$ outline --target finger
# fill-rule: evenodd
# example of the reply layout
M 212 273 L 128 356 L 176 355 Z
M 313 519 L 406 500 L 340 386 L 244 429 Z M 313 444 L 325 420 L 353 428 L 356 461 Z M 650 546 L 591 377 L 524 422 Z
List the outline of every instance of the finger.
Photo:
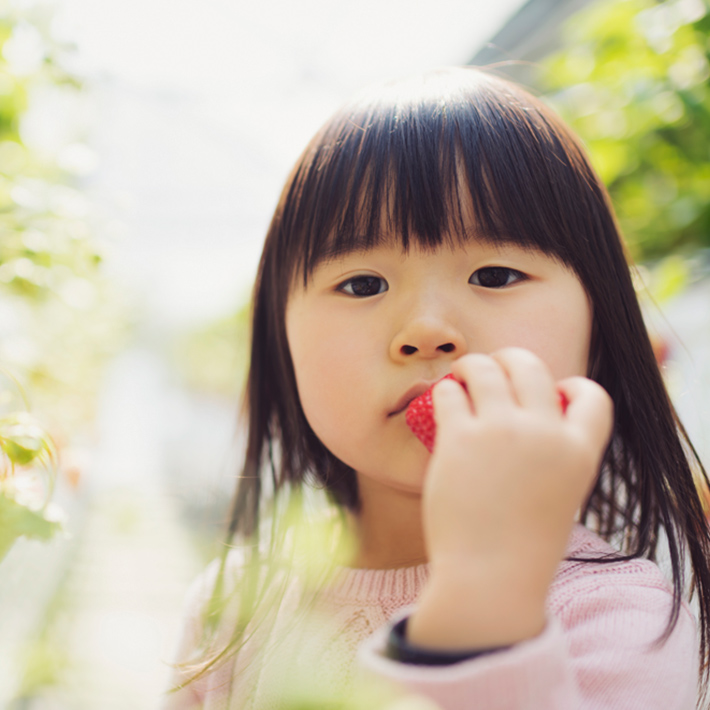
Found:
M 447 426 L 447 422 L 451 421 L 460 420 L 464 417 L 470 417 L 473 412 L 470 400 L 462 384 L 454 380 L 446 379 L 437 383 L 432 390 L 432 399 L 434 410 L 434 419 L 437 426 Z
M 507 413 L 515 404 L 512 388 L 507 375 L 499 363 L 490 356 L 481 354 L 468 354 L 455 361 L 452 366 L 452 372 L 459 379 L 465 382 L 468 390 L 468 394 L 478 416 L 497 415 Z
M 602 387 L 592 380 L 582 377 L 572 377 L 560 381 L 556 383 L 557 390 L 562 393 L 567 401 L 565 416 L 566 419 L 587 431 L 599 445 L 606 444 L 611 436 L 614 415 L 612 399 Z
M 521 407 L 557 413 L 561 413 L 557 391 L 552 374 L 543 360 L 529 350 L 515 347 L 508 347 L 495 352 L 491 355 L 501 366 L 509 379 L 514 396 Z

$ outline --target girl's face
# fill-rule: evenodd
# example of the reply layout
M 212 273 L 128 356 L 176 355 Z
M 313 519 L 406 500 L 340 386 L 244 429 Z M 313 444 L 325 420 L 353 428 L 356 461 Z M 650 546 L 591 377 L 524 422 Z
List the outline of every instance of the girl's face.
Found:
M 405 424 L 406 404 L 449 372 L 452 361 L 469 352 L 486 354 L 508 346 L 526 347 L 547 364 L 556 380 L 575 375 L 586 375 L 592 324 L 592 309 L 586 293 L 576 275 L 554 258 L 513 245 L 496 245 L 473 238 L 463 246 L 443 246 L 432 252 L 413 247 L 405 254 L 398 243 L 350 253 L 319 264 L 306 288 L 299 279 L 292 289 L 286 309 L 286 328 L 302 408 L 313 431 L 331 452 L 362 476 L 405 493 L 420 493 L 429 454 Z

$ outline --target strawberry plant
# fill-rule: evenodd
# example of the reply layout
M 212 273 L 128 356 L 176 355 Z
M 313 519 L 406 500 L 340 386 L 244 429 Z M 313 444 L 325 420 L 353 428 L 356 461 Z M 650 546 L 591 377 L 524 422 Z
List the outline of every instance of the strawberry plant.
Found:
M 51 494 L 55 477 L 57 458 L 54 443 L 39 422 L 26 411 L 19 411 L 0 417 L 0 561 L 4 557 L 18 538 L 23 537 L 32 539 L 49 540 L 60 528 L 60 523 L 50 504 Z

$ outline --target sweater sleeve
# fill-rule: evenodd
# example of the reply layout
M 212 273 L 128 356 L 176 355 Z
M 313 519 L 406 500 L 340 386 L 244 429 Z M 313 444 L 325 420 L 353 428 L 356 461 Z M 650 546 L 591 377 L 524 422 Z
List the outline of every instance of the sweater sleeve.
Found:
M 598 575 L 583 575 L 565 588 L 565 603 L 551 615 L 542 634 L 512 648 L 445 667 L 408 666 L 386 658 L 384 652 L 389 627 L 381 629 L 360 648 L 359 658 L 362 665 L 379 676 L 394 681 L 409 691 L 428 697 L 445 710 L 460 710 L 480 707 L 489 710 L 694 710 L 697 701 L 698 647 L 694 619 L 685 605 L 681 608 L 678 621 L 666 642 L 659 642 L 669 617 L 673 597 L 663 584 L 640 579 L 632 572 L 625 575 L 606 575 L 603 570 Z

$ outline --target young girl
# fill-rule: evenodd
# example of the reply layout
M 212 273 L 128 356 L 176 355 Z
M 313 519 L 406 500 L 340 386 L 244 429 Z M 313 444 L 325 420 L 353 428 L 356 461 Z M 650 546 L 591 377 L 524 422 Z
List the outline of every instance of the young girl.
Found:
M 710 535 L 693 473 L 708 481 L 668 398 L 649 342 L 607 194 L 575 137 L 547 106 L 512 84 L 469 67 L 442 71 L 371 89 L 341 109 L 310 142 L 287 181 L 266 239 L 254 294 L 252 357 L 247 389 L 248 446 L 230 528 L 230 539 L 245 543 L 204 574 L 191 594 L 175 685 L 165 708 L 286 707 L 278 681 L 290 669 L 315 678 L 334 672 L 347 694 L 360 667 L 448 708 L 563 710 L 582 708 L 691 710 L 707 685 Z M 306 593 L 298 575 L 282 575 L 266 562 L 262 530 L 269 521 L 271 555 L 290 546 L 279 500 L 309 485 L 324 488 L 355 536 L 355 558 L 309 598 L 310 607 L 329 619 L 310 634 L 292 634 Z M 404 423 L 407 404 L 434 384 L 433 399 L 437 431 L 432 455 Z M 671 586 L 652 561 L 659 552 L 670 561 Z M 686 602 L 691 587 L 697 599 L 699 633 Z

